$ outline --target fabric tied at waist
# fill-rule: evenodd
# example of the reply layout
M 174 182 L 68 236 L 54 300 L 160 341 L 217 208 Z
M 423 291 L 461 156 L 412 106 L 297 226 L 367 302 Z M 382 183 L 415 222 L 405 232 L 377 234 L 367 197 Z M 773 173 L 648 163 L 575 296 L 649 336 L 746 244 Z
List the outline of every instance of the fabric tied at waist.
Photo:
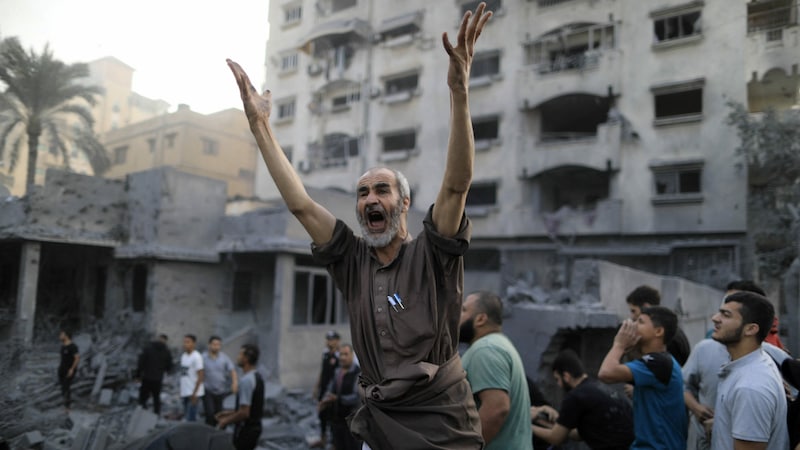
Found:
M 355 436 L 363 440 L 374 450 L 408 449 L 483 449 L 480 422 L 472 395 L 459 356 L 455 356 L 440 366 L 426 362 L 404 366 L 390 374 L 386 379 L 377 384 L 360 385 L 365 402 L 351 417 L 350 428 Z

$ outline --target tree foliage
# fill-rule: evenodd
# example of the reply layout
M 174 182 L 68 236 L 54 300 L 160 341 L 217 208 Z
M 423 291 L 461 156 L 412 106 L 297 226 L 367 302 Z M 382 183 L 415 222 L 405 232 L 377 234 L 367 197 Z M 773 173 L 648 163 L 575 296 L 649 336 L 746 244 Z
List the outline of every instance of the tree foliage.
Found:
M 798 238 L 800 234 L 800 110 L 768 111 L 752 115 L 743 105 L 732 103 L 727 122 L 736 129 L 741 142 L 737 152 L 744 157 L 748 167 L 748 180 L 749 189 L 748 200 L 749 232 L 753 240 L 757 269 L 761 274 L 780 277 L 798 255 Z
M 13 171 L 19 160 L 20 151 L 27 145 L 28 155 L 28 165 L 26 173 L 26 192 L 30 191 L 34 181 L 40 143 L 45 145 L 51 153 L 60 154 L 64 166 L 70 167 L 70 143 L 79 151 L 85 154 L 96 176 L 103 173 L 111 166 L 107 152 L 92 131 L 94 120 L 90 107 L 96 103 L 95 96 L 103 92 L 101 88 L 86 83 L 89 73 L 88 66 L 82 63 L 68 64 L 56 59 L 47 45 L 40 54 L 33 50 L 25 51 L 16 36 L 0 40 L 0 128 L 0 159 L 9 160 L 9 172 Z

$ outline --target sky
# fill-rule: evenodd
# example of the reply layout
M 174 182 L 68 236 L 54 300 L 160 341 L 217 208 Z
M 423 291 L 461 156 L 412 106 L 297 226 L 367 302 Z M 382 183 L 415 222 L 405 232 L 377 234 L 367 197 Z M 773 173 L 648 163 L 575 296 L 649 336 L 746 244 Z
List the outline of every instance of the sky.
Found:
M 188 104 L 192 110 L 206 114 L 233 107 L 241 109 L 236 83 L 225 62 L 227 57 L 239 62 L 248 73 L 257 88 L 264 82 L 264 58 L 268 33 L 268 0 L 4 0 L 0 0 L 0 38 L 17 36 L 26 49 L 32 48 L 39 53 L 48 42 L 56 58 L 67 63 L 87 62 L 107 56 L 113 56 L 134 68 L 133 90 L 142 96 L 168 101 L 173 112 L 180 103 Z

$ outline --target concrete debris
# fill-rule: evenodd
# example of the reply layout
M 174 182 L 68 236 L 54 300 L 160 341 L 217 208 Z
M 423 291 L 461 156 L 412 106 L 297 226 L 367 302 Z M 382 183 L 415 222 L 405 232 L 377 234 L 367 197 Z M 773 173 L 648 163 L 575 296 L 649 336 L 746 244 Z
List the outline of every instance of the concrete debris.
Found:
M 0 375 L 10 383 L 0 383 L 0 441 L 7 440 L 11 448 L 26 449 L 30 447 L 55 450 L 119 450 L 134 441 L 163 432 L 181 423 L 183 410 L 179 392 L 179 378 L 177 373 L 166 375 L 162 391 L 162 417 L 152 414 L 152 399 L 145 410 L 138 405 L 138 382 L 133 379 L 138 355 L 146 341 L 139 325 L 122 314 L 119 323 L 93 326 L 79 334 L 81 361 L 72 388 L 72 409 L 67 413 L 64 409 L 56 375 L 59 358 L 58 342 L 36 343 L 27 349 L 15 342 L 7 342 L 9 350 L 0 355 Z M 301 390 L 289 390 L 266 378 L 263 430 L 259 449 L 309 449 L 309 443 L 319 440 L 319 424 L 314 401 L 308 392 Z M 236 398 L 228 396 L 223 407 L 233 409 Z M 199 423 L 204 421 L 201 408 Z

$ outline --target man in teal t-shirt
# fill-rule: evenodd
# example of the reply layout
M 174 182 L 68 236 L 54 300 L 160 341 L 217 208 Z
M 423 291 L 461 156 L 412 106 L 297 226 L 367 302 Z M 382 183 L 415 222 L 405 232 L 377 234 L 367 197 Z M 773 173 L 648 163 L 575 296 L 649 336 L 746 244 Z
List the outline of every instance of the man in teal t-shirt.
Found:
M 470 347 L 463 355 L 462 362 L 478 408 L 486 450 L 499 449 L 505 450 L 509 449 L 532 450 L 530 419 L 530 399 L 523 365 L 518 352 L 508 338 L 502 334 L 502 303 L 497 295 L 486 292 L 476 292 L 467 296 L 463 303 L 460 321 L 460 341 L 469 343 Z

